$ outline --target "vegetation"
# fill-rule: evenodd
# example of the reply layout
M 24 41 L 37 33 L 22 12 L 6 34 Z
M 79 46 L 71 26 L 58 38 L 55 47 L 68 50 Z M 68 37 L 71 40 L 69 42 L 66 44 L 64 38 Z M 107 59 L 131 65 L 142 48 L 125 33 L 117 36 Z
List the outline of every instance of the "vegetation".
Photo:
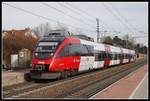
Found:
M 10 55 L 13 54 L 17 54 L 19 51 L 20 50 L 23 48 L 29 49 L 29 50 L 33 51 L 38 40 L 39 39 L 32 37 L 34 36 L 29 35 L 25 35 L 25 33 L 19 33 L 15 32 L 17 33 L 6 33 L 4 37 L 3 38 L 3 59 L 4 61 L 3 62 L 7 65 L 5 66 L 10 67 Z
M 122 38 L 124 39 L 122 39 L 117 36 L 116 36 L 112 38 L 110 36 L 106 37 L 105 36 L 103 40 L 104 40 L 102 43 L 108 44 L 120 47 L 131 49 L 135 49 L 136 52 L 139 53 L 147 54 L 148 47 L 144 46 L 143 45 L 143 44 L 136 43 L 138 44 L 136 44 L 133 38 L 132 38 L 127 35 L 126 35 Z

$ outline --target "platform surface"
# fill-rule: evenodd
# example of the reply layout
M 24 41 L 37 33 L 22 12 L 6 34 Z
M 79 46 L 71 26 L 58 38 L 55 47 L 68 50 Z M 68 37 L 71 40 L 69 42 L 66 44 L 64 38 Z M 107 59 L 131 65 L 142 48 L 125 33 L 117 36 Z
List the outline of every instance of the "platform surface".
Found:
M 6 86 L 10 86 L 11 85 L 20 83 L 25 82 L 24 78 L 24 74 L 28 72 L 29 72 L 30 69 L 22 69 L 24 70 L 20 70 L 8 71 L 2 71 L 2 87 Z
M 129 99 L 138 99 L 136 98 L 140 99 L 144 99 L 142 98 L 148 99 L 148 72 L 145 76 L 136 88 L 130 96 Z
M 88 99 L 121 99 L 119 98 L 124 99 L 147 99 L 148 97 L 148 78 L 147 73 L 148 75 L 148 66 L 147 64 L 145 65 L 133 72 L 123 78 L 112 84 L 106 88 L 99 92 L 93 96 Z

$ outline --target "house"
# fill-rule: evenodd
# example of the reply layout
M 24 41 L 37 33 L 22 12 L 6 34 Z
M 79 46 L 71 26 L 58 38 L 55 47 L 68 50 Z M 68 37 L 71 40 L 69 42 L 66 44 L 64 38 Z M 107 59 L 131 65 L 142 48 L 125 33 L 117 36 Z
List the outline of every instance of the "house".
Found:
M 11 55 L 14 54 L 18 54 L 18 50 L 21 48 L 25 48 L 24 47 L 31 49 L 34 45 L 32 45 L 36 43 L 36 38 L 37 38 L 35 34 L 28 28 L 24 28 L 26 29 L 15 30 L 17 29 L 5 30 L 3 30 L 2 33 L 3 43 L 2 41 L 3 45 L 3 50 L 2 48 L 3 54 L 3 65 L 4 65 L 9 68 L 11 67 Z M 33 37 L 31 39 L 30 37 L 24 38 L 24 36 L 29 36 L 28 35 Z M 29 40 L 27 42 L 28 44 L 23 44 L 27 41 L 25 40 Z M 31 43 L 30 46 L 29 44 L 28 46 L 29 42 Z
M 16 29 L 8 30 L 3 30 L 2 33 L 2 38 L 3 38 L 7 37 L 7 33 L 8 35 L 13 34 L 24 34 L 28 36 L 29 35 L 30 35 L 35 38 L 37 38 L 36 34 L 31 30 L 28 28 L 24 28 L 26 29 L 14 30 Z

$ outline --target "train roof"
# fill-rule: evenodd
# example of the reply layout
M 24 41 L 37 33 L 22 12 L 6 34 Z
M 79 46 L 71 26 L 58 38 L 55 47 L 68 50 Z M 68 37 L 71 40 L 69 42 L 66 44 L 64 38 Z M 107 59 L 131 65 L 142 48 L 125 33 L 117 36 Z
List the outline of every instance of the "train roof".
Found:
M 45 34 L 44 37 L 53 36 L 62 36 L 66 37 L 70 36 L 70 33 L 68 31 L 60 29 L 56 29 L 58 30 L 51 30 L 50 32 Z
M 77 34 L 79 35 L 73 35 L 71 36 L 75 37 L 89 41 L 95 42 L 94 41 L 94 39 L 88 36 L 81 34 Z

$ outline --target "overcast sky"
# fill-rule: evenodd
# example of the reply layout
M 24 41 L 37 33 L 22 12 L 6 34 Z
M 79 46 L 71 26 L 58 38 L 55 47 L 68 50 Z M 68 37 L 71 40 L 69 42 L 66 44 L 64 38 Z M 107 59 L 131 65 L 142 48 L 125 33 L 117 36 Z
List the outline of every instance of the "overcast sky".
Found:
M 13 29 L 23 29 L 27 27 L 33 28 L 34 27 L 40 25 L 38 24 L 49 22 L 52 27 L 54 28 L 57 26 L 58 22 L 61 23 L 66 24 L 66 25 L 69 29 L 73 31 L 77 30 L 81 30 L 83 33 L 96 39 L 96 18 L 99 18 L 100 22 L 100 31 L 107 31 L 104 36 L 112 36 L 117 33 L 118 33 L 119 38 L 126 34 L 128 34 L 133 37 L 137 36 L 147 36 L 147 34 L 142 34 L 144 33 L 148 33 L 148 3 L 146 2 L 42 2 L 49 5 L 49 7 L 48 7 L 43 4 L 39 2 L 3 2 L 2 5 L 2 29 L 6 30 Z M 147 46 L 148 46 L 148 37 L 139 37 L 141 38 L 136 38 L 136 42 L 138 43 L 142 43 Z M 16 7 L 21 8 L 32 13 L 42 16 L 42 17 L 37 16 L 28 13 L 11 7 L 5 4 L 13 5 L 12 6 Z M 46 19 L 42 18 L 43 17 L 46 17 Z

